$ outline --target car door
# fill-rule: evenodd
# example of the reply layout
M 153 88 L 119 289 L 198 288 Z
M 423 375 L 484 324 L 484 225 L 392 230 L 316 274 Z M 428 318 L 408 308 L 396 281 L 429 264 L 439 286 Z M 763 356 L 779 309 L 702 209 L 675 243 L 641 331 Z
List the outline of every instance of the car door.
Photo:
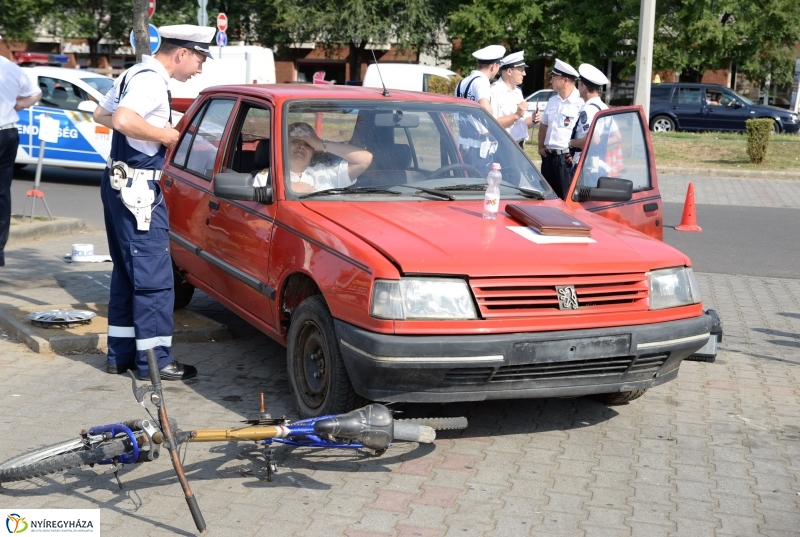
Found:
M 677 118 L 680 129 L 697 130 L 705 128 L 706 116 L 704 112 L 704 91 L 702 87 L 684 87 L 678 86 L 673 94 L 672 101 L 670 107 Z
M 720 88 L 711 87 L 706 89 L 706 94 L 709 99 L 706 108 L 706 112 L 709 119 L 709 126 L 713 126 L 713 130 L 740 131 L 744 131 L 746 127 L 745 121 L 754 116 L 749 108 L 736 97 L 733 93 Z
M 169 211 L 170 225 L 170 237 L 173 243 L 172 253 L 175 264 L 193 277 L 212 286 L 217 278 L 212 262 L 202 253 L 206 250 L 205 238 L 209 209 L 213 195 L 211 182 L 223 132 L 237 102 L 233 97 L 207 99 L 195 112 L 191 119 L 182 130 L 181 138 L 171 156 L 162 176 L 162 188 Z
M 77 84 L 56 76 L 42 76 L 34 73 L 35 81 L 42 91 L 42 96 L 38 104 L 30 108 L 20 111 L 20 140 L 21 162 L 34 162 L 39 159 L 40 141 L 38 136 L 40 120 L 44 114 L 59 122 L 59 134 L 57 143 L 46 143 L 44 151 L 44 164 L 57 166 L 104 169 L 110 149 L 110 129 L 94 123 L 90 113 L 78 110 L 81 102 L 94 101 L 85 90 Z
M 582 154 L 567 197 L 568 203 L 581 205 L 585 209 L 630 227 L 658 239 L 663 240 L 663 211 L 660 193 L 658 188 L 652 143 L 643 110 L 640 106 L 614 108 L 598 112 L 595 116 L 587 137 L 587 143 Z M 600 179 L 607 177 L 630 180 L 634 186 L 631 200 L 614 202 L 604 201 L 587 201 L 589 189 L 597 187 Z
M 268 281 L 268 262 L 277 204 L 266 205 L 257 202 L 227 199 L 211 193 L 206 209 L 207 213 L 205 224 L 205 251 L 212 264 L 213 286 L 218 292 L 231 299 L 252 316 L 274 327 L 272 301 L 275 297 L 275 282 Z M 270 164 L 272 160 L 272 107 L 267 103 L 244 100 L 239 104 L 221 145 L 217 171 L 247 173 L 266 183 L 270 181 Z

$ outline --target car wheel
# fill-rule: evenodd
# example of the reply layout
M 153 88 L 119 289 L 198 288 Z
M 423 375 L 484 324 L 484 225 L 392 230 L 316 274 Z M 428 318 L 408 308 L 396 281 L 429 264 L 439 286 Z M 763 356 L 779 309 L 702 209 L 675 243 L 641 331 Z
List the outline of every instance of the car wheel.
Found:
M 591 397 L 596 400 L 607 405 L 615 405 L 627 403 L 643 396 L 646 390 L 635 390 L 631 391 L 625 391 L 612 393 L 598 394 L 592 395 Z
M 185 279 L 183 275 L 173 263 L 173 274 L 175 295 L 174 306 L 174 310 L 185 308 L 189 304 L 192 299 L 195 287 L 187 281 Z
M 773 121 L 772 126 L 771 133 L 774 134 L 779 134 L 781 133 L 781 129 L 780 125 L 777 121 Z
M 297 410 L 304 417 L 313 417 L 325 415 L 345 413 L 363 405 L 366 401 L 355 393 L 344 365 L 335 331 L 334 322 L 323 296 L 315 295 L 305 299 L 292 314 L 287 345 L 287 368 L 290 386 Z
M 661 115 L 655 117 L 651 122 L 651 131 L 656 132 L 672 132 L 676 130 L 676 126 L 674 121 L 670 117 Z

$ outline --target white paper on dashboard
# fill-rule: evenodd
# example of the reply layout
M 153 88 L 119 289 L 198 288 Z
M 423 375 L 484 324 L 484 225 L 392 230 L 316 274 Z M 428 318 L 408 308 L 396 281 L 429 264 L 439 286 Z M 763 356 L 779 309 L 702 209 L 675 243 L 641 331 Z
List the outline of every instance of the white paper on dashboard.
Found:
M 562 236 L 548 235 L 541 235 L 532 228 L 525 226 L 506 226 L 506 228 L 516 233 L 526 239 L 537 244 L 577 244 L 596 243 L 595 239 L 588 237 Z

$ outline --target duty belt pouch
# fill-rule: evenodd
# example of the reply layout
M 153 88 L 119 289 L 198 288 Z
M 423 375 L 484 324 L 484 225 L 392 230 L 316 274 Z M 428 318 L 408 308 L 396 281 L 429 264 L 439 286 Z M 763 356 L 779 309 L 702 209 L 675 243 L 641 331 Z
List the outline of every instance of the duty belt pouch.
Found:
M 134 214 L 137 224 L 137 230 L 142 231 L 148 231 L 150 228 L 152 205 L 155 199 L 155 194 L 149 187 L 147 181 L 142 178 L 137 181 L 135 177 L 130 187 L 122 186 L 120 190 L 121 198 L 126 208 Z
M 109 179 L 112 188 L 119 191 L 127 184 L 127 180 L 131 175 L 131 169 L 124 162 L 116 161 L 109 166 Z

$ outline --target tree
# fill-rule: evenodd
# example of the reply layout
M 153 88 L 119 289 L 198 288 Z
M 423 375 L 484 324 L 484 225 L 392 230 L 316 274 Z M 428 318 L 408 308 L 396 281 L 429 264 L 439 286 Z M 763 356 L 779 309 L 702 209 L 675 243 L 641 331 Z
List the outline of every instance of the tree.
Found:
M 44 14 L 52 11 L 54 2 L 50 0 L 0 0 L 0 35 L 7 41 L 32 41 L 35 37 L 35 27 Z
M 800 41 L 800 3 L 794 0 L 659 0 L 657 4 L 657 27 L 654 45 L 654 68 L 680 71 L 684 80 L 698 80 L 706 70 L 728 68 L 732 62 L 751 80 L 761 82 L 771 73 L 772 79 L 782 83 L 791 82 L 794 65 L 793 47 Z
M 392 42 L 402 50 L 420 51 L 432 46 L 437 28 L 429 2 L 425 0 L 328 0 L 324 2 L 313 0 L 268 0 L 258 4 L 258 21 L 255 26 L 258 38 L 264 46 L 290 47 L 304 42 L 314 42 L 322 44 L 331 55 L 338 47 L 348 46 L 351 53 L 351 78 L 360 79 L 361 65 L 367 46 Z

